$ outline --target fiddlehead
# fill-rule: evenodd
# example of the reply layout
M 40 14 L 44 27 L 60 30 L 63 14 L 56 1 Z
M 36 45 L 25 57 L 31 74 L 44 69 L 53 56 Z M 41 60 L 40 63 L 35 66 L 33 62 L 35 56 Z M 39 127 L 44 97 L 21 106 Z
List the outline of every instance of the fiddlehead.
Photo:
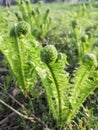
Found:
M 10 35 L 12 37 L 16 37 L 14 36 L 20 37 L 21 35 L 25 35 L 25 36 L 29 34 L 30 34 L 30 26 L 27 22 L 23 21 L 18 22 L 17 25 L 16 23 L 12 29 L 11 28 Z
M 0 42 L 0 50 L 5 56 L 9 64 L 9 68 L 10 68 L 13 74 L 18 86 L 20 87 L 21 91 L 25 93 L 26 92 L 31 92 L 32 89 L 33 91 L 33 86 L 34 86 L 36 81 L 36 77 L 35 64 L 32 64 L 36 62 L 37 62 L 37 58 L 39 61 L 38 53 L 40 52 L 38 48 L 35 47 L 37 47 L 37 43 L 34 38 L 33 36 L 29 35 L 30 33 L 30 26 L 27 22 L 23 21 L 19 22 L 12 28 L 10 32 L 10 36 L 5 39 L 4 37 L 2 42 Z
M 41 52 L 41 60 L 47 64 L 54 63 L 56 61 L 57 57 L 57 52 L 56 48 L 52 45 L 48 45 L 42 49 Z
M 84 55 L 82 59 L 83 64 L 87 66 L 92 66 L 96 67 L 97 65 L 97 61 L 96 57 L 93 53 L 89 53 L 85 55 Z

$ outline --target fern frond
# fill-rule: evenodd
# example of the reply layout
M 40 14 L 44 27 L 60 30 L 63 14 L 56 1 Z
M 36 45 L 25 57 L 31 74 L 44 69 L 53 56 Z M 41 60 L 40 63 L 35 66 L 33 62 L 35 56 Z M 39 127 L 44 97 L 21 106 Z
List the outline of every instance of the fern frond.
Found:
M 20 39 L 17 38 L 17 40 L 13 38 L 9 38 L 7 37 L 0 40 L 0 49 L 2 53 L 3 53 L 7 60 L 13 73 L 18 85 L 19 85 L 20 89 L 24 92 L 26 90 L 28 92 L 32 91 L 34 85 L 36 81 L 36 74 L 35 67 L 34 60 L 36 60 L 37 55 L 36 51 L 37 53 L 36 46 L 36 40 L 35 42 L 32 36 L 30 39 L 30 35 L 28 39 L 28 37 L 24 37 Z
M 70 95 L 72 96 L 70 96 L 70 100 L 72 107 L 72 108 L 71 112 L 68 117 L 67 122 L 70 122 L 75 116 L 79 110 L 82 104 L 86 99 L 89 94 L 97 87 L 98 87 L 98 70 L 95 70 L 95 67 L 97 60 L 94 59 L 96 57 L 93 57 L 93 59 L 91 59 L 90 58 L 88 62 L 88 60 L 88 58 L 86 62 L 88 63 L 81 63 L 79 68 L 76 70 L 75 77 L 73 79 L 73 83 Z M 93 60 L 94 62 L 94 63 L 92 62 Z
M 59 117 L 62 122 L 65 121 L 66 121 L 68 114 L 70 113 L 71 105 L 68 98 L 69 94 L 69 88 L 70 86 L 68 80 L 68 76 L 67 78 L 68 74 L 65 72 L 64 67 L 64 63 L 63 63 L 60 61 L 54 64 L 48 65 L 48 67 L 50 71 L 53 78 L 55 87 L 56 87 L 57 94 L 56 96 L 58 97 L 56 97 L 58 100 L 58 102 L 56 103 L 58 107 Z
M 43 62 L 45 62 L 45 60 L 46 59 L 46 64 L 44 68 L 45 68 L 43 73 L 40 73 L 43 84 L 45 88 L 47 94 L 47 98 L 49 103 L 50 110 L 51 110 L 55 119 L 59 121 L 59 123 L 64 122 L 62 121 L 66 121 L 67 117 L 70 112 L 71 105 L 68 98 L 69 91 L 68 93 L 69 88 L 69 84 L 67 76 L 68 76 L 64 69 L 65 67 L 65 65 L 64 60 L 60 59 L 58 59 L 54 62 L 52 62 L 52 58 L 55 59 L 54 57 L 56 56 L 49 56 L 52 57 L 47 61 L 46 57 L 45 59 L 42 56 L 41 59 L 44 59 Z M 45 57 L 47 55 L 48 58 L 48 56 L 54 54 L 55 50 L 52 54 L 52 51 L 54 48 L 50 45 L 44 48 L 48 51 L 46 51 L 44 50 L 40 52 L 45 54 L 41 55 L 43 54 L 40 55 Z M 50 63 L 49 65 L 49 60 L 50 60 L 51 61 Z M 50 53 L 51 54 L 46 55 L 48 54 L 46 53 Z M 52 50 L 50 50 L 51 48 Z M 39 72 L 41 72 L 40 70 Z M 43 52 L 44 51 L 46 52 Z

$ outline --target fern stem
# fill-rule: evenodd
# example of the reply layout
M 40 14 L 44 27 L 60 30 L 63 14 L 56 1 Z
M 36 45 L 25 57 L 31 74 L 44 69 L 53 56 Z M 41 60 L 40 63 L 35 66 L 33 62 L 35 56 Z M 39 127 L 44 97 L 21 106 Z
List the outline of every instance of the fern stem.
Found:
M 59 89 L 59 86 L 57 80 L 53 71 L 52 70 L 51 65 L 47 64 L 48 67 L 51 73 L 54 80 L 55 85 L 57 90 L 58 96 L 59 109 L 59 117 L 60 127 L 61 125 L 61 111 L 62 113 L 61 106 L 61 97 Z
M 21 76 L 23 83 L 22 81 L 23 85 L 22 87 L 24 88 L 24 94 L 25 92 L 25 85 L 26 87 L 25 80 L 25 75 L 23 69 L 24 71 L 23 66 L 23 62 L 22 64 L 23 59 L 22 58 L 21 49 L 20 45 L 19 40 L 16 33 L 16 27 L 15 29 L 16 41 L 16 42 L 18 46 L 18 51 L 20 62 L 21 69 L 20 69 L 22 76 L 22 78 Z

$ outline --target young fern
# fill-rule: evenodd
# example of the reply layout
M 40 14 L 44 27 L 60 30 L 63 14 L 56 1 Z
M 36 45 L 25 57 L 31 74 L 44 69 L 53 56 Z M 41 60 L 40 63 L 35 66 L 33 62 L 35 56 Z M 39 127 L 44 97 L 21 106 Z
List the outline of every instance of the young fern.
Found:
M 45 75 L 44 76 L 40 73 L 42 81 L 46 91 L 50 109 L 53 114 L 54 118 L 58 121 L 60 126 L 61 126 L 66 123 L 70 123 L 73 118 L 75 117 L 81 106 L 86 99 L 89 94 L 97 87 L 98 83 L 98 70 L 94 70 L 97 65 L 97 60 L 95 55 L 93 54 L 88 54 L 84 56 L 80 64 L 80 65 L 76 71 L 74 78 L 71 80 L 73 80 L 73 84 L 70 84 L 68 79 L 67 74 L 64 70 L 65 66 L 64 61 L 64 59 L 62 59 L 62 55 L 59 59 L 59 55 L 57 58 L 57 52 L 55 48 L 51 45 L 47 45 L 46 47 L 42 49 L 41 54 L 41 59 L 46 65 L 46 67 L 44 67 L 44 71 L 43 71 Z
M 22 23 L 20 22 L 15 25 L 14 28 L 12 28 L 10 35 L 12 37 L 3 37 L 3 41 L 1 38 L 0 43 L 0 49 L 1 51 L 5 56 L 8 62 L 13 73 L 17 83 L 22 91 L 25 92 L 31 92 L 36 81 L 36 77 L 35 64 L 33 64 L 34 58 L 37 62 L 37 55 L 39 50 L 37 44 L 37 43 L 31 35 L 28 35 L 29 32 L 28 23 L 22 21 Z
M 46 91 L 49 104 L 50 109 L 52 112 L 54 117 L 60 124 L 61 126 L 67 118 L 67 116 L 70 112 L 71 105 L 68 98 L 69 83 L 68 82 L 67 74 L 64 70 L 65 66 L 64 62 L 63 55 L 58 57 L 57 51 L 54 46 L 50 45 L 47 45 L 46 47 L 41 50 L 41 58 L 42 60 L 46 65 L 45 69 L 46 73 L 46 77 L 41 76 L 42 81 Z
M 42 5 L 40 1 L 37 5 L 37 7 L 34 7 L 32 10 L 32 4 L 31 6 L 30 0 L 24 0 L 21 5 L 20 2 L 17 0 L 18 6 L 21 13 L 21 15 L 16 12 L 15 14 L 19 22 L 20 21 L 25 21 L 29 23 L 31 28 L 31 32 L 33 36 L 37 39 L 42 38 L 44 38 L 47 33 L 50 29 L 51 20 L 49 16 L 49 12 L 50 12 L 48 8 L 44 13 L 42 12 L 41 11 L 41 7 Z
M 69 115 L 67 119 L 67 122 L 69 122 L 73 119 L 83 103 L 86 99 L 89 94 L 97 87 L 98 83 L 98 70 L 95 69 L 95 68 L 97 65 L 97 59 L 95 55 L 91 53 L 84 55 L 83 59 L 82 57 L 82 62 L 80 63 L 80 67 L 76 70 L 75 77 L 74 75 L 72 87 L 70 100 L 72 107 L 71 113 Z
M 5 56 L 9 64 L 18 85 L 23 92 L 32 92 L 33 87 L 36 81 L 36 75 L 37 73 L 40 77 L 45 89 L 49 106 L 50 109 L 53 115 L 54 119 L 56 119 L 60 128 L 66 123 L 70 123 L 73 118 L 74 120 L 74 118 L 88 95 L 97 87 L 98 83 L 98 70 L 96 70 L 97 62 L 96 56 L 93 54 L 86 54 L 83 58 L 79 65 L 79 66 L 76 70 L 75 75 L 72 80 L 73 84 L 69 83 L 68 73 L 65 71 L 66 63 L 67 65 L 66 58 L 62 53 L 58 53 L 56 49 L 53 45 L 48 45 L 43 48 L 36 42 L 32 36 L 33 35 L 26 35 L 30 31 L 25 31 L 26 33 L 23 33 L 25 32 L 16 28 L 18 27 L 22 28 L 22 23 L 20 27 L 18 22 L 14 28 L 15 30 L 12 29 L 11 34 L 10 32 L 11 38 L 5 37 L 2 40 L 2 37 L 0 37 L 0 49 Z M 23 26 L 24 28 L 27 30 L 27 28 Z M 17 34 L 19 31 L 19 35 Z M 29 24 L 24 24 L 27 25 Z
M 78 51 L 79 55 L 79 62 L 80 62 L 79 66 L 75 71 L 72 84 L 69 81 L 68 73 L 65 71 L 66 65 L 67 64 L 66 57 L 62 53 L 58 53 L 56 49 L 53 45 L 48 45 L 43 48 L 42 47 L 34 38 L 32 34 L 37 38 L 46 35 L 47 31 L 49 31 L 50 20 L 48 16 L 49 14 L 49 10 L 46 11 L 44 15 L 41 15 L 40 11 L 38 7 L 34 10 L 32 11 L 31 7 L 30 2 L 25 0 L 22 5 L 19 5 L 22 15 L 22 17 L 16 14 L 17 17 L 19 21 L 11 30 L 10 33 L 10 37 L 6 36 L 6 35 L 2 37 L 0 35 L 0 51 L 3 53 L 6 58 L 13 73 L 17 83 L 20 88 L 24 93 L 31 92 L 32 92 L 34 86 L 36 81 L 37 81 L 37 73 L 40 77 L 42 82 L 45 89 L 47 98 L 49 105 L 50 111 L 52 112 L 54 119 L 56 119 L 59 127 L 61 128 L 64 124 L 70 123 L 71 121 L 76 115 L 82 104 L 85 100 L 88 95 L 97 87 L 98 83 L 98 70 L 96 70 L 97 62 L 97 60 L 94 54 L 86 54 L 84 57 L 83 55 L 88 52 L 88 50 L 84 51 L 87 46 L 82 46 L 90 39 L 86 38 L 85 40 L 83 36 L 82 39 L 83 44 L 81 45 L 77 44 L 76 47 Z M 77 27 L 77 24 L 74 20 L 72 24 L 73 26 L 74 36 L 76 37 L 76 41 L 81 39 L 81 34 L 79 37 L 79 31 Z M 81 59 L 82 55 L 83 57 L 82 62 Z
M 11 30 L 10 31 L 10 36 L 12 37 L 16 37 L 16 40 L 18 36 L 19 38 L 21 35 L 25 35 L 25 36 L 30 34 L 31 33 L 30 29 L 30 25 L 26 22 L 25 21 L 21 21 L 19 22 L 13 26 Z

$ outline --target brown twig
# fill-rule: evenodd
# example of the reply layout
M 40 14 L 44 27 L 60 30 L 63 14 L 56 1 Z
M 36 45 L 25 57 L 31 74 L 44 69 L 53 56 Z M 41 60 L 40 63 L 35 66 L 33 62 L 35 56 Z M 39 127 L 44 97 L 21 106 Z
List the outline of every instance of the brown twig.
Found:
M 22 104 L 11 95 L 7 92 L 5 91 L 3 87 L 0 86 L 0 87 L 4 92 L 6 94 L 15 102 L 20 106 L 21 106 L 21 108 L 25 109 L 24 105 Z
M 10 118 L 16 114 L 17 113 L 13 112 L 12 113 L 2 120 L 0 121 L 0 125 L 1 125 L 8 121 L 9 119 Z
M 31 121 L 32 122 L 36 122 L 43 126 L 43 128 L 48 128 L 46 124 L 39 118 L 34 115 L 35 114 L 30 114 L 30 117 L 21 113 L 20 112 L 16 110 L 12 107 L 5 103 L 4 101 L 0 100 L 1 103 L 6 106 L 13 111 L 15 112 L 13 113 L 15 113 L 22 117 Z M 25 110 L 26 113 L 28 113 L 28 111 L 23 104 L 22 104 L 11 95 L 7 92 L 6 92 L 2 86 L 0 86 L 0 87 L 4 92 L 6 94 L 14 101 L 20 106 L 21 106 L 21 108 Z M 4 119 L 6 120 L 10 117 L 6 118 Z M 13 115 L 13 114 L 12 113 L 12 115 Z M 10 116 L 10 115 L 9 114 L 9 116 Z M 3 121 L 3 120 L 2 119 L 2 121 Z M 2 123 L 2 122 L 1 121 L 1 123 Z
M 13 111 L 20 116 L 31 121 L 31 122 L 35 122 L 33 117 L 28 117 L 28 116 L 21 113 L 9 105 L 4 102 L 4 101 L 0 99 L 0 103 L 7 107 Z
M 32 122 L 36 122 L 43 126 L 43 128 L 48 128 L 46 124 L 34 115 L 33 114 L 30 116 L 25 115 L 20 112 L 16 110 L 12 107 L 4 102 L 4 101 L 0 99 L 0 103 L 7 107 L 17 114 L 23 118 L 31 121 Z
M 0 68 L 0 72 L 9 72 L 9 70 L 5 68 Z

